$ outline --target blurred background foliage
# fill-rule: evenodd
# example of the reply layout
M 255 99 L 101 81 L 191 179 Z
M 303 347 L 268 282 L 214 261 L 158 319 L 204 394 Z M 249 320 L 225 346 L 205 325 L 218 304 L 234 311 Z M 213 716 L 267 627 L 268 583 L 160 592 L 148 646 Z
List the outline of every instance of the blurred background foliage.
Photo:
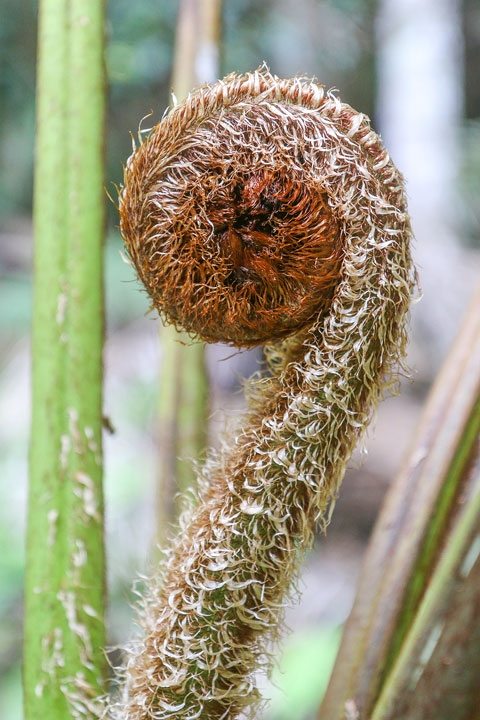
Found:
M 220 53 L 221 74 L 246 71 L 266 62 L 274 73 L 314 75 L 329 87 L 339 88 L 342 99 L 371 116 L 375 128 L 395 137 L 381 104 L 388 95 L 388 62 L 403 64 L 406 55 L 422 65 L 424 49 L 435 42 L 451 11 L 458 24 L 451 46 L 453 74 L 433 66 L 431 85 L 443 80 L 456 85 L 448 121 L 455 139 L 448 198 L 455 225 L 448 227 L 449 241 L 455 248 L 454 263 L 435 227 L 427 238 L 420 213 L 428 204 L 428 191 L 414 182 L 415 169 L 402 161 L 401 145 L 393 155 L 415 190 L 415 224 L 425 286 L 424 309 L 415 323 L 410 362 L 416 369 L 416 382 L 405 386 L 401 399 L 386 402 L 379 413 L 375 437 L 368 441 L 369 458 L 349 471 L 328 537 L 320 538 L 304 569 L 302 603 L 286 613 L 291 629 L 271 684 L 262 688 L 271 701 L 265 716 L 269 720 L 308 720 L 318 707 L 339 642 L 339 628 L 351 608 L 359 564 L 378 506 L 409 442 L 422 401 L 453 334 L 479 264 L 480 187 L 480 6 L 476 0 L 284 0 L 224 0 L 223 41 Z M 0 305 L 0 596 L 0 716 L 13 720 L 21 718 L 20 672 L 22 596 L 29 412 L 29 340 L 32 243 L 31 220 L 37 3 L 32 0 L 1 0 L 0 51 Z M 155 487 L 158 476 L 158 377 L 161 355 L 156 322 L 128 266 L 121 259 L 115 206 L 108 202 L 106 274 L 105 410 L 115 431 L 105 437 L 107 546 L 109 575 L 109 631 L 111 645 L 123 642 L 132 632 L 132 582 L 146 569 L 155 534 Z M 131 152 L 130 132 L 136 134 L 141 118 L 153 113 L 142 126 L 158 122 L 169 102 L 177 4 L 174 0 L 158 4 L 147 0 L 110 0 L 108 5 L 107 42 L 108 116 L 106 132 L 106 187 L 122 181 L 122 164 Z M 244 352 L 220 363 L 233 349 L 215 346 L 207 352 L 212 387 L 210 437 L 214 444 L 225 414 L 241 412 L 243 405 L 239 378 L 257 368 L 257 356 Z M 420 45 L 404 45 L 378 34 L 378 17 L 394 17 L 401 5 L 404 20 L 423 9 L 432 13 L 431 32 Z M 413 102 L 408 82 L 395 88 L 405 106 Z M 437 293 L 429 292 L 430 272 Z M 441 117 L 444 106 L 430 108 Z M 393 48 L 386 61 L 385 47 Z

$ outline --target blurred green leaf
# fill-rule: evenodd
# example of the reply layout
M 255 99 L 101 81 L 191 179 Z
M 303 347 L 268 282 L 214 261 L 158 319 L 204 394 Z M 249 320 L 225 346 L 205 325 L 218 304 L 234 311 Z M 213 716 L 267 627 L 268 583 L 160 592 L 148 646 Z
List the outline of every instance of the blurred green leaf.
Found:
M 320 627 L 292 634 L 285 643 L 279 665 L 274 671 L 272 681 L 275 688 L 268 714 L 270 720 L 301 720 L 313 712 L 322 699 L 340 642 L 341 630 L 337 627 Z

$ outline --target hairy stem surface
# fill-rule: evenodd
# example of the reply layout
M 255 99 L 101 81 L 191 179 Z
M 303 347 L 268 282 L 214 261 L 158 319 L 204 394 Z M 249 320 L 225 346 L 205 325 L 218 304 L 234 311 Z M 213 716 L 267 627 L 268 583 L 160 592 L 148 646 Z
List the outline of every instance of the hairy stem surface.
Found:
M 201 88 L 162 120 L 128 160 L 119 204 L 122 235 L 139 276 L 163 318 L 205 340 L 229 342 L 245 348 L 268 341 L 269 375 L 249 385 L 250 409 L 238 430 L 229 434 L 219 454 L 211 453 L 200 474 L 198 506 L 182 518 L 182 528 L 162 573 L 149 585 L 139 618 L 143 635 L 132 647 L 127 660 L 122 696 L 112 707 L 115 716 L 124 720 L 221 719 L 256 713 L 256 672 L 270 664 L 272 644 L 281 635 L 283 610 L 294 588 L 303 552 L 310 546 L 317 523 L 326 524 L 349 458 L 384 391 L 392 386 L 406 343 L 406 320 L 415 277 L 410 254 L 410 227 L 402 178 L 367 119 L 311 80 L 283 80 L 259 71 L 241 76 L 233 74 L 212 86 Z

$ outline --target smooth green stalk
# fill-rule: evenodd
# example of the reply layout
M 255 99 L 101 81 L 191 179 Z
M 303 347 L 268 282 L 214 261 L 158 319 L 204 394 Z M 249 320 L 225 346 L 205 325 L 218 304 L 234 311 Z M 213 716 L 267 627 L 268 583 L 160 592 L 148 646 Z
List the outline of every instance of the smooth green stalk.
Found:
M 200 343 L 190 346 L 182 346 L 177 343 L 177 348 L 181 357 L 181 366 L 180 393 L 177 418 L 179 439 L 181 437 L 181 445 L 179 449 L 179 463 L 177 467 L 177 480 L 179 492 L 185 492 L 190 486 L 193 467 L 191 462 L 184 462 L 190 458 L 199 459 L 206 449 L 208 421 L 207 413 L 208 409 L 208 382 L 205 361 L 205 354 L 204 345 Z M 181 511 L 182 507 L 178 499 L 176 510 Z
M 73 668 L 76 661 L 79 673 L 84 673 L 93 698 L 101 691 L 106 671 L 104 649 L 106 642 L 104 620 L 105 570 L 103 524 L 102 457 L 102 366 L 103 320 L 104 149 L 104 6 L 102 0 L 70 0 L 70 37 L 68 155 L 68 203 L 67 226 L 69 249 L 67 269 L 69 299 L 67 308 L 68 334 L 67 378 L 65 399 L 71 439 L 67 464 L 70 486 L 66 504 L 70 555 L 69 561 L 71 600 L 78 621 L 87 631 L 77 629 L 70 637 Z M 83 549 L 84 561 L 78 573 L 78 547 Z
M 162 327 L 161 337 L 162 349 L 162 369 L 159 396 L 160 443 L 161 463 L 161 481 L 158 486 L 158 540 L 162 545 L 165 540 L 165 531 L 182 510 L 183 493 L 193 486 L 193 460 L 198 459 L 206 447 L 208 430 L 208 385 L 203 344 L 187 345 L 189 338 L 185 335 L 177 332 L 173 327 Z
M 93 0 L 42 0 L 39 12 L 39 50 L 34 218 L 35 230 L 35 280 L 33 326 L 33 407 L 30 458 L 30 485 L 25 600 L 26 604 L 24 662 L 25 715 L 28 720 L 65 720 L 70 717 L 96 717 L 95 697 L 102 691 L 105 672 L 103 513 L 101 442 L 101 408 L 103 305 L 102 283 L 104 90 L 103 81 L 103 4 Z
M 65 613 L 57 598 L 66 570 L 64 516 L 59 514 L 63 504 L 63 487 L 66 477 L 66 459 L 62 449 L 62 437 L 65 433 L 64 406 L 65 364 L 66 351 L 64 321 L 66 298 L 65 288 L 66 274 L 66 200 L 67 46 L 67 0 L 44 0 L 39 7 L 36 151 L 34 205 L 35 249 L 32 354 L 33 358 L 32 389 L 33 396 L 25 600 L 24 663 L 24 707 L 27 720 L 43 717 L 59 718 L 68 712 L 67 702 L 59 687 L 59 678 L 64 675 L 64 635 L 66 627 Z
M 160 444 L 161 450 L 161 476 L 158 518 L 159 528 L 159 540 L 165 539 L 160 534 L 176 518 L 183 508 L 182 504 L 183 494 L 193 487 L 195 474 L 193 460 L 198 460 L 206 447 L 208 431 L 208 381 L 206 372 L 204 347 L 202 343 L 191 344 L 187 335 L 177 332 L 173 327 L 163 327 L 161 335 L 162 349 L 162 370 L 159 400 L 159 409 L 161 432 Z

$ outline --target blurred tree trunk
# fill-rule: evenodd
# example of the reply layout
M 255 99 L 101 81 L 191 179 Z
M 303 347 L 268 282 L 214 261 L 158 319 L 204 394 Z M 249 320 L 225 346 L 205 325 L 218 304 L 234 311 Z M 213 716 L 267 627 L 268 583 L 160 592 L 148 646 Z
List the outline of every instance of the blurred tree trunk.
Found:
M 431 381 L 456 333 L 459 317 L 463 313 L 475 283 L 475 273 L 460 244 L 460 219 L 457 182 L 460 159 L 460 133 L 463 109 L 463 40 L 461 23 L 460 0 L 380 0 L 377 21 L 377 61 L 378 83 L 377 115 L 381 134 L 394 161 L 406 178 L 410 212 L 416 240 L 415 258 L 420 270 L 420 279 L 425 298 L 413 310 L 412 317 L 417 330 L 420 354 L 415 359 L 416 371 L 423 381 Z
M 32 357 L 33 403 L 30 457 L 30 476 L 25 599 L 24 679 L 25 717 L 29 720 L 65 720 L 71 717 L 98 717 L 97 696 L 104 691 L 103 683 L 106 676 L 104 614 L 104 561 L 101 428 L 102 424 L 103 267 L 102 258 L 103 225 L 104 39 L 104 4 L 97 0 L 42 0 L 39 9 L 36 154 L 34 205 L 35 249 Z
M 198 460 L 206 448 L 208 437 L 208 382 L 203 343 L 191 344 L 190 338 L 169 326 L 162 328 L 161 336 L 162 348 L 162 369 L 160 382 L 159 413 L 160 445 L 161 453 L 157 519 L 158 525 L 157 540 L 161 545 L 165 540 L 167 529 L 176 519 L 182 508 L 179 492 L 183 493 L 195 484 L 195 474 L 192 460 Z M 176 101 L 182 102 L 191 90 L 200 85 L 217 79 L 222 0 L 179 0 L 177 30 L 172 77 L 172 89 Z
M 221 27 L 222 0 L 179 0 L 179 7 L 177 23 L 177 30 L 172 73 L 172 85 L 173 91 L 179 102 L 186 98 L 190 91 L 206 82 L 213 82 L 218 79 L 219 65 L 219 50 Z

